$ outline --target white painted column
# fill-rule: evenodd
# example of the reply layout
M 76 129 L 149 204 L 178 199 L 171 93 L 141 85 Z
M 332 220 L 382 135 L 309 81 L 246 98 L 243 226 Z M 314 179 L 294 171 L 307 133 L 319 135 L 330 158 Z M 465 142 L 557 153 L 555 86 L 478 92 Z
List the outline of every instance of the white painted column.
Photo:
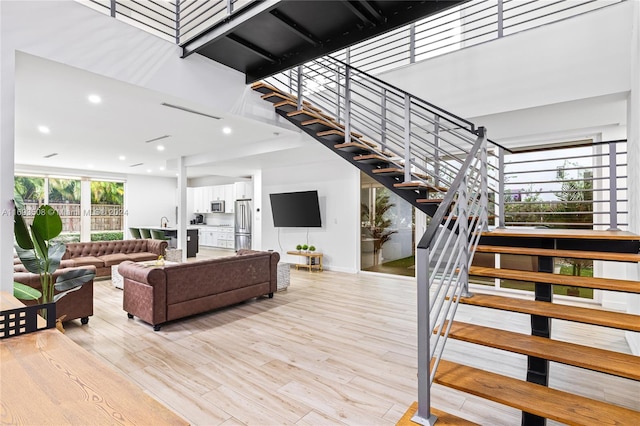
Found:
M 252 227 L 251 248 L 257 250 L 270 249 L 262 247 L 262 217 L 263 219 L 262 210 L 262 203 L 263 197 L 262 190 L 263 186 L 262 181 L 262 171 L 258 170 L 252 176 L 253 194 L 252 203 L 253 211 L 252 216 L 253 220 Z
M 81 204 L 80 209 L 81 213 L 80 228 L 80 242 L 87 242 L 91 241 L 91 182 L 89 178 L 83 177 L 81 180 Z M 122 238 L 126 238 L 126 235 Z
M 177 187 L 177 206 L 178 210 L 177 219 L 177 248 L 182 250 L 182 262 L 186 262 L 187 258 L 187 177 L 186 172 L 185 157 L 179 157 L 177 164 L 178 168 Z
M 630 73 L 631 89 L 628 96 L 627 111 L 628 169 L 629 226 L 629 230 L 640 235 L 640 167 L 636 167 L 640 162 L 640 27 L 640 2 L 634 1 L 630 19 L 632 20 L 631 61 Z M 626 332 L 626 337 L 632 351 L 636 355 L 640 355 L 640 333 Z M 640 315 L 640 295 L 629 295 L 627 312 Z M 640 281 L 640 264 L 632 264 L 627 266 L 628 275 L 627 279 Z
M 15 49 L 1 48 L 0 54 L 0 193 L 0 290 L 13 294 L 13 243 L 14 239 L 13 228 L 13 198 L 14 176 L 15 98 Z M 0 2 L 0 28 L 5 24 L 2 11 L 4 2 Z

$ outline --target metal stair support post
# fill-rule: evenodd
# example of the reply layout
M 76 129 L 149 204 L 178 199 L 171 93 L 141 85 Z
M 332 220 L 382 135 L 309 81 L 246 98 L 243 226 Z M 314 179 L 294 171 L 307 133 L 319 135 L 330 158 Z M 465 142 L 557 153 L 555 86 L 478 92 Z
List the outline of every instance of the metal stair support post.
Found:
M 461 242 L 461 257 L 460 266 L 461 264 L 460 278 L 462 286 L 461 297 L 470 297 L 473 295 L 469 291 L 469 268 L 471 260 L 469 250 L 469 220 L 470 212 L 468 206 L 469 199 L 468 188 L 468 181 L 469 177 L 465 175 L 463 179 L 462 184 L 458 193 L 458 198 L 457 202 L 458 208 L 459 232 L 459 238 Z
M 489 218 L 488 209 L 488 162 L 487 141 L 485 136 L 480 152 L 480 157 L 481 163 L 480 167 L 481 177 L 480 200 L 481 208 L 481 215 L 480 219 L 483 224 L 483 231 L 488 230 L 488 222 Z
M 351 140 L 351 76 L 351 67 L 347 66 L 345 70 L 345 111 L 344 134 L 344 143 L 349 143 Z
M 303 68 L 301 64 L 297 69 L 297 107 L 298 110 L 302 110 L 303 106 L 303 94 L 302 96 L 303 88 Z
M 608 230 L 619 230 L 618 226 L 617 195 L 617 142 L 611 142 L 608 144 L 609 152 L 609 187 L 610 225 Z
M 381 126 L 380 128 L 381 138 L 380 144 L 382 152 L 386 150 L 387 126 L 387 89 L 383 87 L 382 91 L 381 104 Z
M 496 203 L 496 209 L 498 209 L 498 228 L 505 228 L 505 196 L 504 173 L 504 150 L 502 147 L 498 147 L 498 166 L 497 170 L 498 176 L 497 175 L 498 185 L 498 191 L 496 195 L 497 198 Z
M 440 116 L 434 114 L 434 152 L 433 156 L 434 166 L 434 183 L 436 187 L 440 187 L 440 160 L 439 143 L 440 121 Z
M 430 314 L 429 271 L 429 264 L 430 252 L 428 247 L 424 248 L 418 247 L 416 254 L 417 267 L 416 272 L 417 277 L 418 343 L 418 355 L 417 359 L 418 365 L 418 408 L 411 420 L 414 422 L 424 426 L 428 425 L 431 426 L 436 423 L 437 417 L 431 413 L 431 403 L 430 392 L 431 388 L 430 373 L 430 341 L 431 335 Z
M 407 182 L 411 181 L 411 100 L 409 94 L 405 93 L 404 96 L 404 181 Z

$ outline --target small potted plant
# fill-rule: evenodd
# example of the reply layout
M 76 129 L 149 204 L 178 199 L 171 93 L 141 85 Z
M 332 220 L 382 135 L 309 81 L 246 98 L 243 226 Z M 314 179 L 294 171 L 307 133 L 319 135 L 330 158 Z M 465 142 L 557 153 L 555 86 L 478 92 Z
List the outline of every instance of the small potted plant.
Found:
M 315 246 L 311 245 L 308 249 L 310 253 L 311 253 L 315 252 L 316 248 Z M 315 261 L 316 261 L 315 257 L 310 257 L 310 263 L 311 265 L 315 265 Z
M 306 244 L 302 245 L 302 249 L 303 251 L 307 251 L 308 250 L 308 246 L 309 245 Z
M 298 251 L 301 251 L 303 246 L 299 244 L 296 246 L 296 250 Z

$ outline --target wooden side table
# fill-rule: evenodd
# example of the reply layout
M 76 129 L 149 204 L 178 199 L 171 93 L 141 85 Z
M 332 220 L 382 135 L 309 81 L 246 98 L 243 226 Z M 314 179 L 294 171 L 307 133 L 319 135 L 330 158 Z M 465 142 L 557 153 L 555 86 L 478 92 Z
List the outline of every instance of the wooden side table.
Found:
M 303 264 L 297 263 L 295 264 L 297 271 L 300 267 L 304 268 L 308 268 L 309 272 L 315 269 L 319 271 L 323 271 L 323 253 L 315 252 L 293 251 L 287 251 L 287 254 L 291 255 L 302 256 L 308 261 Z M 317 259 L 316 263 L 312 263 L 312 259 Z

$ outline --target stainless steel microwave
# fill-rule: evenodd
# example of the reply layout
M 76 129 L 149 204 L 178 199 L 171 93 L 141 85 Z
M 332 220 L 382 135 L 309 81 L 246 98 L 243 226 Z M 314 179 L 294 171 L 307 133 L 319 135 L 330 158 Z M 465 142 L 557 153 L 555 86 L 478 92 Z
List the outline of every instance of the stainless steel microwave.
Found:
M 222 200 L 218 200 L 216 201 L 212 201 L 211 204 L 211 211 L 212 213 L 216 212 L 220 212 L 221 213 L 225 212 L 225 202 Z

